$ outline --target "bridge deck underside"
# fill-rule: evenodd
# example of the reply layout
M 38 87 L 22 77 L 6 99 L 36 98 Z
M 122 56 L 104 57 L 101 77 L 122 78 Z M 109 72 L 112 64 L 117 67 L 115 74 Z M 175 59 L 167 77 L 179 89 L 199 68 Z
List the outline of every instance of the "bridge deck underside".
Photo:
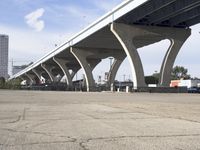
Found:
M 200 1 L 198 0 L 150 0 L 148 1 L 142 5 L 131 11 L 117 20 L 117 22 L 122 23 L 131 24 L 150 25 L 174 27 L 186 28 L 190 26 L 194 25 L 200 22 Z

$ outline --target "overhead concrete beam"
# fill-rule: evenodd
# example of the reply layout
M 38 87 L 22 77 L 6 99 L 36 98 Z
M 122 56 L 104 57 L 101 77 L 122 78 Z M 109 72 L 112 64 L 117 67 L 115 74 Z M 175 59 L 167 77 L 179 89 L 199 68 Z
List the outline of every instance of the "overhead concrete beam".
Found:
M 152 23 L 157 24 L 155 23 L 159 23 L 165 20 L 168 20 L 170 17 L 179 15 L 180 13 L 181 12 L 188 11 L 200 5 L 200 1 L 198 0 L 176 0 L 176 2 L 169 5 L 165 7 L 164 8 L 159 10 L 155 13 L 150 16 L 149 21 L 150 19 L 150 24 Z
M 131 68 L 133 79 L 134 85 L 134 89 L 136 89 L 139 87 L 144 87 L 146 86 L 144 78 L 144 73 L 142 63 L 136 47 L 133 42 L 133 38 L 134 38 L 136 31 L 139 36 L 139 33 L 137 32 L 142 32 L 132 26 L 123 24 L 116 23 L 112 23 L 114 24 L 111 24 L 111 30 L 112 32 L 118 40 L 123 48 L 128 58 Z
M 199 7 L 192 9 L 181 14 L 177 16 L 175 16 L 175 17 L 170 19 L 169 21 L 172 26 L 173 26 L 180 23 L 184 22 L 188 20 L 188 18 L 191 18 L 192 19 L 197 17 L 200 16 L 200 5 Z

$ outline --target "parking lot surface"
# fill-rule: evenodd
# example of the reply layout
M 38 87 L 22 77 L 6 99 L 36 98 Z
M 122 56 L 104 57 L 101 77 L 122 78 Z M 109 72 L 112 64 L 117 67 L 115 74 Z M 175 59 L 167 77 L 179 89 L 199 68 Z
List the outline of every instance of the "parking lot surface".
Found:
M 106 92 L 96 93 L 72 92 L 55 92 L 33 91 L 12 91 L 0 90 L 0 150 L 200 150 L 200 94 L 169 94 L 135 93 L 110 93 Z

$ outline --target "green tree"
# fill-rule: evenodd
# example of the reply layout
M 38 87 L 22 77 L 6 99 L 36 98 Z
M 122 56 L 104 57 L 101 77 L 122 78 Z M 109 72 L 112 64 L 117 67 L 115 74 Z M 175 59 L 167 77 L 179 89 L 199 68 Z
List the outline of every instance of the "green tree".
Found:
M 156 70 L 151 76 L 145 76 L 145 80 L 146 84 L 158 84 L 159 83 L 159 79 L 160 73 L 159 74 Z
M 188 74 L 188 70 L 182 66 L 175 66 L 172 71 L 171 75 L 173 80 L 186 79 L 190 79 L 190 75 Z
M 6 83 L 6 88 L 9 89 L 20 89 L 21 87 L 21 82 L 22 80 L 18 78 L 16 79 L 11 80 L 7 82 Z
M 158 84 L 159 83 L 159 79 L 156 77 L 152 75 L 153 76 L 146 76 L 145 79 L 146 84 Z
M 5 78 L 4 77 L 0 77 L 0 89 L 6 88 L 5 87 Z

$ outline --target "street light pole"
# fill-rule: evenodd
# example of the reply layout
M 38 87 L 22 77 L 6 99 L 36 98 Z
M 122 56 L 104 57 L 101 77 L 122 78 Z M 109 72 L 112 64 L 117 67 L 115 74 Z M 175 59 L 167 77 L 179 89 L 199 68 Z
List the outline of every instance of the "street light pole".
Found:
M 123 78 L 125 83 L 126 77 L 126 75 L 124 73 Z
M 154 74 L 155 85 L 157 85 L 156 79 L 157 75 L 157 69 L 156 71 L 155 69 Z
M 110 72 L 111 70 L 113 57 L 109 57 L 110 61 Z
M 78 79 L 78 71 L 76 74 L 76 82 Z

